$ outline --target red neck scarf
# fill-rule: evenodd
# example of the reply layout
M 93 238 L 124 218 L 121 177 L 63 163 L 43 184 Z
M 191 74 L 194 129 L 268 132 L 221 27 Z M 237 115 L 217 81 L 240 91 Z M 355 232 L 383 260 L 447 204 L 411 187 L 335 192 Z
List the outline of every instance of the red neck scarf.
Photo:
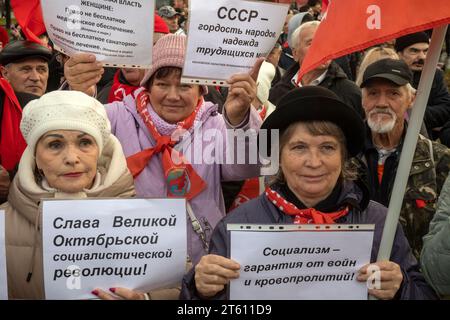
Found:
M 266 106 L 263 103 L 261 106 L 261 110 L 258 111 L 260 118 L 264 121 L 267 114 L 267 110 L 268 111 Z
M 334 224 L 337 219 L 344 216 L 348 214 L 349 210 L 348 206 L 342 210 L 337 212 L 329 213 L 325 213 L 318 211 L 313 208 L 302 209 L 298 209 L 295 205 L 285 200 L 280 194 L 268 187 L 266 187 L 265 194 L 271 203 L 280 210 L 286 214 L 294 216 L 294 224 Z
M 0 88 L 4 91 L 5 95 L 3 103 L 3 113 L 1 121 L 0 152 L 0 163 L 6 170 L 12 171 L 19 162 L 22 155 L 27 145 L 20 130 L 20 123 L 22 116 L 22 109 L 11 86 L 6 79 L 0 77 Z
M 120 68 L 115 74 L 113 79 L 113 83 L 110 91 L 108 97 L 108 103 L 110 103 L 116 101 L 122 101 L 124 97 L 130 94 L 140 87 L 138 86 L 134 86 L 129 84 L 125 84 L 120 82 L 119 79 L 121 72 Z
M 193 168 L 173 147 L 177 141 L 173 141 L 170 136 L 162 136 L 157 130 L 146 107 L 150 100 L 147 91 L 143 91 L 136 97 L 136 107 L 139 114 L 143 120 L 152 136 L 156 142 L 156 146 L 137 153 L 127 158 L 127 165 L 134 178 L 138 176 L 146 166 L 154 154 L 162 153 L 162 163 L 165 177 L 167 181 L 168 197 L 184 197 L 190 200 L 200 193 L 206 188 L 206 184 Z M 188 130 L 192 127 L 197 114 L 202 104 L 203 100 L 201 99 L 193 113 L 183 121 L 179 122 L 175 131 L 180 130 Z M 172 157 L 176 158 L 179 164 L 175 164 Z

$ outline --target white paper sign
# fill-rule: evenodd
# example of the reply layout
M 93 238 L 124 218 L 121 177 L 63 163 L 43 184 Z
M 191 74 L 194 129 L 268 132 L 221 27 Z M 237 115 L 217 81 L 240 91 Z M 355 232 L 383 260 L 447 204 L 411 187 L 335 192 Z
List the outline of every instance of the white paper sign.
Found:
M 41 0 L 43 15 L 47 31 L 57 50 L 65 53 L 70 56 L 77 52 L 87 52 L 95 54 L 98 61 L 102 61 L 106 65 L 118 67 L 131 67 L 148 68 L 151 64 L 154 23 L 154 0 L 118 0 L 114 1 L 106 0 L 95 1 L 75 0 Z
M 179 284 L 185 272 L 187 250 L 186 239 L 186 204 L 184 199 L 120 199 L 104 200 L 96 199 L 94 200 L 84 200 L 64 201 L 52 200 L 43 202 L 43 241 L 45 292 L 47 299 L 80 299 L 93 298 L 91 291 L 97 288 L 107 290 L 112 287 L 124 287 L 148 292 L 149 290 Z
M 218 0 L 205 2 L 204 0 L 190 0 L 189 5 L 189 22 L 187 52 L 182 78 L 183 82 L 223 85 L 225 80 L 236 73 L 244 73 L 249 71 L 260 56 L 265 57 L 273 48 L 281 32 L 288 10 L 288 5 L 253 1 L 231 0 Z
M 240 230 L 231 232 L 231 258 L 241 264 L 240 277 L 230 282 L 230 299 L 235 300 L 245 299 L 298 300 L 318 299 L 322 300 L 335 299 L 356 300 L 367 299 L 367 285 L 356 280 L 359 269 L 370 261 L 374 225 L 360 225 L 351 230 L 346 225 L 340 225 L 342 230 L 325 229 L 325 226 L 319 226 L 317 230 L 315 225 L 303 225 L 300 230 L 298 225 L 281 225 L 272 226 L 273 231 L 267 227 L 251 225 L 248 229 L 239 225 L 229 225 L 227 229 Z
M 0 209 L 0 300 L 8 300 L 7 285 L 6 261 L 5 242 L 5 218 L 4 211 Z

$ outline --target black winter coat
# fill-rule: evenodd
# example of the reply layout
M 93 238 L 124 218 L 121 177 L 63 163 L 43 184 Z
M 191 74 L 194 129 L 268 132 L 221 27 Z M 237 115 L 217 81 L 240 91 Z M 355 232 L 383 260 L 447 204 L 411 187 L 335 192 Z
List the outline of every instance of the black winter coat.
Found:
M 365 117 L 361 102 L 361 90 L 355 83 L 349 80 L 343 70 L 334 62 L 331 62 L 324 80 L 318 85 L 333 91 L 343 102 L 352 107 L 359 113 L 364 120 Z M 273 103 L 276 106 L 280 100 L 286 93 L 295 88 L 291 81 L 291 80 L 299 70 L 299 64 L 297 63 L 290 68 L 289 68 L 278 83 L 269 90 L 269 101 Z
M 293 218 L 277 209 L 264 194 L 259 197 L 243 204 L 223 218 L 215 228 L 210 243 L 210 253 L 227 257 L 229 256 L 229 237 L 225 227 L 229 223 L 247 224 L 251 223 L 264 224 L 293 224 Z M 375 224 L 375 228 L 371 256 L 371 262 L 376 261 L 381 239 L 387 208 L 376 202 L 368 200 L 368 195 L 363 188 L 352 182 L 346 182 L 342 188 L 339 198 L 338 203 L 354 203 L 353 209 L 345 216 L 339 219 L 336 223 L 351 224 Z M 411 251 L 408 242 L 403 233 L 402 229 L 398 224 L 390 260 L 400 265 L 404 279 L 397 295 L 399 299 L 437 299 L 435 292 L 426 282 L 419 270 L 419 266 Z M 195 286 L 194 273 L 194 267 L 184 276 L 180 299 L 199 299 Z M 226 299 L 226 289 L 216 295 L 214 299 Z
M 450 121 L 450 96 L 445 82 L 443 73 L 441 70 L 437 69 L 435 73 L 425 113 L 424 120 L 429 136 L 432 140 L 437 138 L 436 134 L 433 135 L 432 129 L 444 126 L 448 122 Z M 417 89 L 418 88 L 421 72 L 414 72 L 412 86 Z

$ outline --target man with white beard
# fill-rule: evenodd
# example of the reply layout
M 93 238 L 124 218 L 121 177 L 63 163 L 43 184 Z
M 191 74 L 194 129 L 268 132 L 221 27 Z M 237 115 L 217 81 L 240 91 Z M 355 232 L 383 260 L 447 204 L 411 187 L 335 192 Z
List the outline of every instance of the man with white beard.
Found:
M 359 157 L 360 167 L 360 175 L 367 185 L 370 191 L 370 198 L 388 207 L 406 131 L 407 123 L 405 118 L 408 109 L 412 107 L 415 95 L 415 91 L 410 84 L 412 74 L 406 63 L 402 60 L 384 59 L 369 65 L 364 73 L 361 85 L 362 91 L 362 104 L 367 118 L 367 136 L 364 151 Z M 450 168 L 450 150 L 446 147 L 419 135 L 410 173 L 400 216 L 400 221 L 414 254 L 418 259 L 422 246 L 422 238 L 428 231 L 429 224 L 434 214 L 437 199 Z

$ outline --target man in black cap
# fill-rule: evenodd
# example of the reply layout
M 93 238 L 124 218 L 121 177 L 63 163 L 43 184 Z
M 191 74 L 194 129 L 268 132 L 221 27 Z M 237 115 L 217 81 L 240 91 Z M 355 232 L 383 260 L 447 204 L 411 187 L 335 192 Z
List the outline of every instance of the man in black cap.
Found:
M 405 113 L 412 106 L 414 99 L 414 90 L 410 83 L 412 74 L 407 64 L 403 60 L 383 59 L 368 66 L 364 73 L 361 85 L 362 91 L 362 103 L 366 116 L 366 122 L 368 127 L 366 140 L 363 152 L 359 157 L 360 163 L 360 173 L 370 190 L 370 198 L 388 207 L 406 132 Z M 435 203 L 450 169 L 450 150 L 443 145 L 432 141 L 422 136 L 419 136 L 409 176 L 408 183 L 401 211 L 400 220 L 414 254 L 419 259 L 422 246 L 422 238 L 428 231 L 428 227 L 435 211 Z
M 0 81 L 0 202 L 6 198 L 9 182 L 12 178 L 17 165 L 26 146 L 26 144 L 20 132 L 20 124 L 22 113 L 22 109 L 28 101 L 40 97 L 45 93 L 49 74 L 48 69 L 48 62 L 52 56 L 51 51 L 39 44 L 30 41 L 22 40 L 18 40 L 7 44 L 0 53 L 0 70 L 1 74 Z
M 450 126 L 450 95 L 446 86 L 442 70 L 436 69 L 426 110 L 424 120 L 429 136 L 433 140 L 439 138 L 441 142 L 447 146 L 450 146 L 450 130 L 440 130 L 444 126 Z M 406 35 L 397 39 L 395 43 L 395 48 L 401 59 L 405 61 L 413 73 L 413 77 L 411 83 L 413 87 L 417 89 L 420 81 L 421 74 L 427 54 L 429 46 L 429 38 L 425 31 Z

